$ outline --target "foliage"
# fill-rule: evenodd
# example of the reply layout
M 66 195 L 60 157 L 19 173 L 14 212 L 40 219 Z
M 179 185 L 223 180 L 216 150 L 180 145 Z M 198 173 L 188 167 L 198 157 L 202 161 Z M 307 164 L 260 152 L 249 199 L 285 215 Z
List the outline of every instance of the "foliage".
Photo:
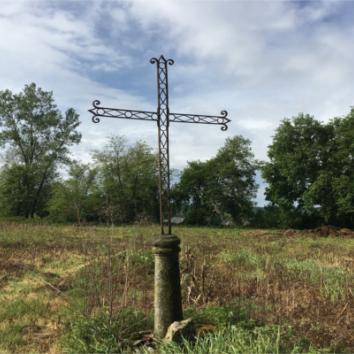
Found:
M 107 222 L 114 223 L 125 223 L 142 220 L 150 220 L 156 221 L 158 218 L 158 208 L 157 177 L 156 158 L 147 144 L 143 142 L 137 142 L 134 146 L 128 147 L 126 141 L 123 137 L 111 137 L 107 145 L 100 151 L 95 151 L 94 158 L 98 169 L 99 185 L 101 192 L 102 198 L 101 202 L 103 206 L 101 212 L 102 216 Z
M 182 173 L 180 181 L 175 187 L 173 193 L 176 206 L 186 214 L 186 222 L 192 224 L 229 224 L 233 223 L 242 224 L 248 222 L 253 210 L 253 204 L 252 199 L 255 195 L 256 190 L 255 177 L 255 173 L 258 165 L 254 159 L 250 146 L 250 141 L 240 136 L 227 139 L 224 146 L 220 149 L 215 157 L 205 162 L 190 162 Z
M 49 203 L 49 212 L 52 219 L 59 221 L 77 222 L 79 224 L 83 221 L 95 220 L 98 213 L 100 202 L 100 194 L 97 183 L 97 169 L 92 168 L 86 164 L 81 164 L 77 162 L 73 162 L 70 166 L 69 174 L 69 178 L 63 181 L 59 181 L 54 184 L 53 189 L 52 196 Z
M 5 165 L 1 173 L 0 180 L 1 208 L 9 214 L 28 217 L 36 214 L 43 215 L 48 198 L 51 183 L 56 175 L 58 163 L 66 163 L 68 159 L 68 147 L 79 142 L 82 136 L 76 131 L 79 124 L 78 116 L 72 108 L 68 109 L 63 117 L 55 105 L 52 92 L 45 92 L 33 83 L 25 86 L 23 92 L 14 95 L 10 90 L 0 91 L 0 144 L 5 150 Z
M 337 118 L 326 124 L 315 120 L 312 116 L 301 114 L 291 120 L 285 119 L 276 131 L 273 141 L 268 150 L 270 161 L 263 166 L 263 177 L 267 180 L 266 198 L 275 206 L 280 207 L 280 216 L 284 225 L 310 227 L 320 223 L 354 226 L 354 192 L 353 184 L 354 176 L 354 145 L 353 141 L 354 133 L 354 108 L 345 118 Z

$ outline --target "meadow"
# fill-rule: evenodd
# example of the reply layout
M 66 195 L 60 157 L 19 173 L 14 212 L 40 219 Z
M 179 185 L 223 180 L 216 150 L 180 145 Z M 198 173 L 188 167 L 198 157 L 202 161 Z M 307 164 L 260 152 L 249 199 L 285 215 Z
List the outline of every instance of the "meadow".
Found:
M 251 353 L 354 352 L 354 289 L 354 239 L 334 236 L 322 237 L 304 232 L 294 234 L 276 230 L 224 228 L 176 227 L 175 232 L 181 239 L 181 279 L 185 317 L 193 317 L 198 335 L 195 341 L 176 344 L 157 343 L 156 353 Z M 118 227 L 54 225 L 12 222 L 7 220 L 0 223 L 0 353 L 72 353 L 149 352 L 147 347 L 136 348 L 132 344 L 152 330 L 153 279 L 153 258 L 151 246 L 160 229 L 156 226 L 142 225 Z

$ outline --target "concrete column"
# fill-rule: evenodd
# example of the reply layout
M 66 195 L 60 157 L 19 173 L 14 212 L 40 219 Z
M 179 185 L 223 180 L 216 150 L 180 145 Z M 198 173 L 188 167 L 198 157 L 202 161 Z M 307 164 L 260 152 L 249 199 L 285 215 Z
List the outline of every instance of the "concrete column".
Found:
M 172 322 L 182 320 L 183 317 L 182 308 L 179 265 L 180 239 L 174 235 L 161 235 L 153 244 L 153 250 L 155 257 L 154 291 L 154 335 L 159 338 L 161 338 L 165 336 L 167 329 Z

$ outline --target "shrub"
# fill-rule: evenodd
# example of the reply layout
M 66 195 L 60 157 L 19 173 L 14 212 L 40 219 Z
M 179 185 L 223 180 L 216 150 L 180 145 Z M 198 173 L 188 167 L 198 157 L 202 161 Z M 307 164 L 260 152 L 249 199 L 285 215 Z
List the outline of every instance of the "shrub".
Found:
M 139 332 L 152 328 L 152 322 L 142 313 L 131 309 L 127 309 L 111 317 L 104 312 L 94 316 L 79 316 L 67 323 L 66 332 L 61 340 L 63 353 L 122 353 L 132 346 L 133 341 L 140 337 Z

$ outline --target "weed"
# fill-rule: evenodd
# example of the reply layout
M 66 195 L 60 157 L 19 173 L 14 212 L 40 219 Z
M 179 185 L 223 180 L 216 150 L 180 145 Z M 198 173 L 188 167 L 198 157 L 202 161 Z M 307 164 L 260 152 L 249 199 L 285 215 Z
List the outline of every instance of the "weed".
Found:
M 34 320 L 45 315 L 49 315 L 49 308 L 48 304 L 47 304 L 42 301 L 38 299 L 32 300 L 27 301 L 23 299 L 16 299 L 8 302 L 2 301 L 0 308 L 0 321 L 13 321 L 13 319 L 19 318 L 26 317 L 32 320 Z
M 141 313 L 135 310 L 125 309 L 111 318 L 108 313 L 101 313 L 94 316 L 80 316 L 70 320 L 67 324 L 66 332 L 61 341 L 62 347 L 64 353 L 122 353 L 132 346 L 133 341 L 140 337 L 140 331 L 151 330 L 152 326 L 151 320 Z
M 16 349 L 24 344 L 23 333 L 23 325 L 15 324 L 12 325 L 7 327 L 3 329 L 0 329 L 0 339 L 1 337 L 0 345 L 0 349 L 7 349 L 13 351 L 17 350 Z
M 319 286 L 323 295 L 334 302 L 345 297 L 346 295 L 345 286 L 349 281 L 349 277 L 348 273 L 341 269 L 331 266 L 323 266 L 317 262 L 311 259 L 302 261 L 294 260 L 289 260 L 289 261 L 285 264 L 290 275 L 293 279 L 299 279 L 304 280 L 315 286 Z
M 206 354 L 223 353 L 227 354 L 262 353 L 280 353 L 280 329 L 278 326 L 266 327 L 258 327 L 251 330 L 247 330 L 237 326 L 228 326 L 217 332 L 207 334 L 201 337 L 197 337 L 195 343 L 183 340 L 182 344 L 171 343 L 167 344 L 162 343 L 159 347 L 159 353 L 164 354 L 176 354 L 180 353 L 189 354 Z
M 254 270 L 264 268 L 265 262 L 265 257 L 256 253 L 249 249 L 245 248 L 237 251 L 224 251 L 220 254 L 220 258 L 227 263 L 231 263 L 232 265 L 239 266 L 245 269 L 250 270 Z

